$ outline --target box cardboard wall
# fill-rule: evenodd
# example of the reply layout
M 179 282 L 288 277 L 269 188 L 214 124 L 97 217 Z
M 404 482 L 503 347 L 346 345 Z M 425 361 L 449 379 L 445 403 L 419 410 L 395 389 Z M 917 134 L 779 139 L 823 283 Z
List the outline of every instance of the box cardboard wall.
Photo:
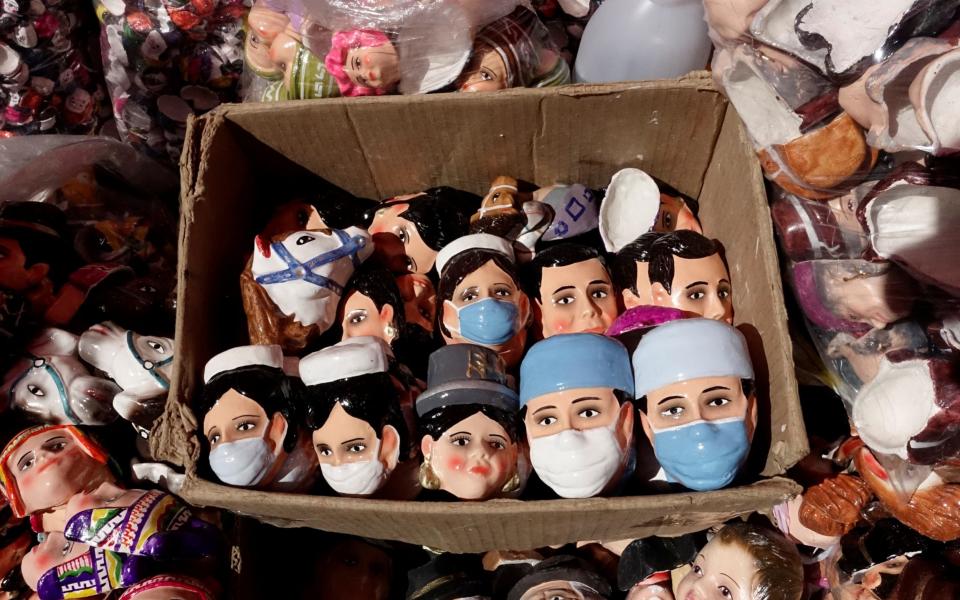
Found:
M 762 421 L 770 422 L 769 434 L 756 439 L 757 470 L 768 476 L 780 475 L 809 451 L 798 401 L 777 259 L 764 188 L 757 162 L 737 115 L 702 72 L 677 81 L 581 86 L 541 90 L 512 90 L 494 94 L 370 98 L 223 107 L 191 122 L 181 164 L 183 188 L 175 368 L 167 409 L 150 440 L 157 457 L 185 466 L 189 475 L 181 494 L 192 503 L 229 509 L 279 525 L 312 527 L 378 538 L 401 540 L 456 552 L 530 548 L 579 540 L 632 538 L 697 530 L 756 509 L 764 509 L 799 491 L 795 483 L 779 477 L 716 492 L 573 500 L 525 501 L 498 500 L 481 503 L 398 502 L 266 493 L 220 486 L 198 478 L 197 419 L 189 408 L 202 382 L 202 367 L 214 353 L 247 342 L 237 280 L 254 237 L 287 184 L 312 173 L 360 197 L 382 198 L 444 184 L 484 194 L 495 175 L 508 174 L 539 183 L 576 182 L 603 188 L 618 168 L 640 167 L 700 201 L 705 234 L 723 241 L 734 287 L 736 322 L 747 334 L 757 367 Z

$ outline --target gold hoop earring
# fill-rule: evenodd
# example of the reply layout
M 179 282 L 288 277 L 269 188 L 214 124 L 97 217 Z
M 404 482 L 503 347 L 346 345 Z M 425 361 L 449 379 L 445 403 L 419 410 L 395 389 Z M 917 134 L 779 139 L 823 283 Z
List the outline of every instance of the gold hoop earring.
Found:
M 424 457 L 424 461 L 421 463 L 419 473 L 419 481 L 422 488 L 428 490 L 436 490 L 440 489 L 441 481 L 432 468 L 430 461 L 430 456 L 429 454 Z
M 504 485 L 501 490 L 502 493 L 507 494 L 515 491 L 519 488 L 521 483 L 519 473 L 518 471 L 515 471 L 513 475 Z

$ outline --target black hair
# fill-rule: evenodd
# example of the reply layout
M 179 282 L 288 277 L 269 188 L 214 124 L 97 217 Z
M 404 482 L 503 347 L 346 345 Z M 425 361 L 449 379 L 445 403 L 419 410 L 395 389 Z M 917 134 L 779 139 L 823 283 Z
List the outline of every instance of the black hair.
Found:
M 356 291 L 372 300 L 377 309 L 381 310 L 384 305 L 389 305 L 393 307 L 394 313 L 393 323 L 399 334 L 403 329 L 405 322 L 404 302 L 394 277 L 386 268 L 373 262 L 365 262 L 352 276 L 342 297 L 344 302 L 351 292 Z
M 303 389 L 305 412 L 304 423 L 311 432 L 322 428 L 336 404 L 340 405 L 350 416 L 365 421 L 374 429 L 378 438 L 382 435 L 383 426 L 389 425 L 396 429 L 400 442 L 400 453 L 401 461 L 409 455 L 409 439 L 408 430 L 399 406 L 399 399 L 391 378 L 388 373 L 370 373 L 346 379 L 308 386 Z
M 477 248 L 462 252 L 456 255 L 446 263 L 437 286 L 436 328 L 445 335 L 451 335 L 443 322 L 443 306 L 447 300 L 452 300 L 457 286 L 468 276 L 491 260 L 510 277 L 515 286 L 521 291 L 515 265 L 511 260 L 502 253 L 487 249 Z
M 524 289 L 529 297 L 541 300 L 540 290 L 543 269 L 548 268 L 567 266 L 593 259 L 597 259 L 606 270 L 606 261 L 597 249 L 583 245 L 566 243 L 551 247 L 538 253 L 533 260 L 523 267 L 521 274 L 521 280 L 524 285 Z
M 415 224 L 419 233 L 425 244 L 438 252 L 450 242 L 467 234 L 469 229 L 469 216 L 480 206 L 481 198 L 475 194 L 445 186 L 427 189 L 424 194 L 401 202 L 408 204 L 408 208 L 398 216 Z
M 200 414 L 204 415 L 211 410 L 218 400 L 231 389 L 260 405 L 270 419 L 276 413 L 280 413 L 288 423 L 287 433 L 283 443 L 284 450 L 290 452 L 295 448 L 300 421 L 297 407 L 300 393 L 298 384 L 280 369 L 261 365 L 250 365 L 217 374 L 202 388 L 198 407 Z M 201 438 L 206 438 L 201 430 Z
M 494 406 L 486 404 L 456 404 L 438 408 L 429 412 L 421 418 L 418 427 L 419 437 L 428 436 L 435 440 L 440 439 L 444 432 L 460 422 L 479 412 L 500 424 L 514 443 L 518 443 L 520 431 L 517 413 L 509 412 Z
M 46 264 L 50 267 L 48 277 L 56 283 L 61 283 L 76 264 L 75 257 L 68 244 L 66 233 L 67 226 L 66 215 L 56 206 L 39 202 L 7 202 L 0 210 L 0 237 L 11 239 L 17 242 L 25 258 L 24 266 L 28 268 L 35 264 Z M 30 224 L 48 229 L 50 233 L 30 228 Z
M 312 195 L 306 201 L 317 210 L 319 216 L 327 226 L 336 229 L 345 229 L 354 226 L 366 228 L 365 216 L 371 209 L 376 207 L 378 203 L 369 199 L 355 197 L 340 189 L 332 187 L 321 193 Z
M 680 192 L 675 188 L 656 178 L 657 185 L 661 194 L 681 199 L 694 216 L 699 220 L 699 202 L 695 199 L 687 195 Z
M 617 254 L 613 265 L 612 274 L 614 283 L 622 290 L 630 289 L 635 294 L 639 293 L 636 286 L 637 272 L 637 262 L 647 262 L 650 283 L 660 283 L 670 294 L 674 272 L 674 257 L 689 259 L 698 259 L 708 257 L 718 253 L 720 249 L 719 243 L 694 231 L 679 230 L 667 233 L 655 232 L 648 232 L 622 248 Z
M 741 388 L 745 397 L 749 397 L 754 393 L 755 387 L 754 381 L 750 379 L 742 378 L 740 380 L 741 384 Z M 634 400 L 638 410 L 645 413 L 647 408 L 647 398 L 645 395 Z

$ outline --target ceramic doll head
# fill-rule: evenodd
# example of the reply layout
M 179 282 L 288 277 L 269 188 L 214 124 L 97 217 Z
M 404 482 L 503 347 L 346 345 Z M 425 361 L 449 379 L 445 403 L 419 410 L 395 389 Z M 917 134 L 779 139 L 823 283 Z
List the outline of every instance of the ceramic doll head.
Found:
M 53 205 L 37 202 L 8 202 L 0 205 L 0 287 L 20 293 L 35 293 L 44 288 L 50 288 L 53 282 L 61 281 L 70 265 L 64 242 L 65 238 L 66 220 L 64 213 Z
M 373 239 L 376 259 L 395 273 L 412 273 L 427 274 L 432 271 L 439 251 L 452 241 L 467 234 L 469 226 L 468 218 L 481 201 L 477 195 L 447 187 L 428 188 L 424 193 L 394 198 L 384 202 L 373 212 L 372 221 L 368 230 Z
M 405 597 L 410 600 L 489 600 L 493 597 L 488 574 L 484 571 L 480 555 L 474 554 L 463 554 L 443 553 L 432 556 L 429 562 L 408 572 L 408 585 Z
M 514 239 L 526 223 L 526 218 L 522 210 L 522 204 L 530 199 L 530 194 L 536 187 L 508 176 L 499 176 L 493 181 L 487 194 L 483 199 L 477 212 L 470 217 L 470 232 L 475 233 L 487 233 L 510 239 Z
M 212 589 L 202 582 L 193 578 L 180 575 L 158 575 L 136 584 L 124 591 L 118 600 L 215 600 L 219 597 Z
M 248 330 L 252 343 L 279 344 L 289 351 L 300 350 L 315 337 L 324 332 L 333 324 L 344 287 L 355 270 L 372 252 L 372 245 L 367 233 L 355 227 L 346 230 L 328 229 L 287 232 L 267 239 L 258 235 L 249 268 L 241 276 L 241 291 L 248 322 Z
M 45 425 L 24 430 L 15 436 L 0 453 L 0 485 L 15 517 L 21 518 L 31 514 L 62 506 L 76 493 L 95 488 L 101 483 L 113 480 L 113 475 L 108 465 L 109 458 L 104 449 L 73 425 Z
M 393 276 L 385 268 L 369 263 L 356 272 L 350 280 L 342 299 L 339 314 L 344 339 L 355 337 L 375 336 L 390 344 L 397 340 L 405 324 L 405 312 L 401 295 Z
M 483 345 L 499 352 L 509 368 L 519 362 L 526 338 L 526 329 L 531 316 L 529 300 L 520 288 L 513 257 L 512 245 L 505 239 L 487 234 L 473 234 L 460 238 L 447 246 L 438 256 L 437 265 L 441 275 L 438 287 L 438 305 L 437 318 L 438 328 L 447 344 L 470 343 Z
M 673 321 L 656 327 L 641 339 L 632 357 L 641 422 L 667 479 L 697 491 L 720 489 L 731 483 L 747 458 L 757 419 L 757 410 L 753 383 L 754 373 L 745 339 L 740 332 L 723 322 L 699 318 Z
M 316 574 L 312 579 L 315 583 L 310 587 L 311 597 L 317 600 L 339 600 L 353 597 L 374 600 L 389 600 L 391 593 L 402 558 L 392 555 L 393 546 L 387 543 L 361 538 L 343 536 L 335 539 L 322 550 L 318 560 Z
M 577 333 L 550 337 L 533 345 L 522 362 L 520 372 L 520 398 L 532 465 L 540 479 L 562 498 L 584 498 L 612 492 L 633 469 L 635 458 L 633 445 L 634 415 L 633 403 L 634 387 L 627 350 L 614 339 L 590 333 Z
M 0 396 L 12 406 L 43 422 L 63 424 L 105 425 L 117 418 L 111 403 L 120 389 L 110 380 L 93 376 L 88 369 L 79 359 L 77 352 L 77 336 L 62 330 L 50 328 L 42 332 L 27 346 L 27 355 L 22 357 L 7 371 L 0 389 Z
M 793 281 L 796 296 L 806 317 L 816 326 L 830 331 L 845 331 L 861 334 L 873 327 L 882 328 L 909 315 L 913 305 L 920 293 L 916 283 L 904 272 L 890 262 L 873 262 L 859 260 L 818 260 L 796 263 L 793 267 Z
M 627 592 L 626 600 L 673 600 L 670 572 L 694 561 L 697 555 L 699 534 L 689 534 L 677 537 L 663 537 L 653 536 L 632 541 L 622 550 L 617 570 L 617 585 L 621 591 Z
M 91 327 L 80 336 L 78 350 L 81 358 L 109 376 L 123 388 L 114 398 L 113 406 L 119 414 L 136 425 L 142 430 L 148 430 L 165 405 L 166 395 L 173 366 L 173 340 L 169 338 L 143 335 L 121 328 L 109 321 Z
M 246 60 L 245 64 L 258 76 L 270 79 L 275 79 L 281 77 L 283 71 L 271 60 L 270 51 L 274 40 L 285 31 L 290 22 L 289 18 L 283 14 L 267 8 L 263 2 L 256 2 L 250 10 L 247 19 L 247 34 L 245 38 L 245 44 L 244 53 Z
M 801 557 L 795 546 L 776 531 L 745 523 L 735 523 L 723 527 L 701 551 L 692 564 L 692 569 L 680 582 L 677 588 L 677 598 L 703 600 L 801 600 L 804 592 L 804 578 Z
M 625 307 L 629 309 L 641 305 L 671 306 L 693 314 L 733 324 L 733 304 L 732 287 L 728 271 L 720 252 L 719 243 L 693 231 L 682 230 L 669 233 L 649 232 L 622 248 L 617 255 L 612 271 L 615 282 L 622 292 Z
M 219 480 L 229 485 L 266 489 L 277 488 L 284 463 L 290 453 L 296 451 L 300 435 L 295 388 L 283 370 L 284 357 L 279 346 L 243 346 L 230 349 L 215 356 L 207 362 L 204 372 L 204 384 L 197 413 L 202 416 L 201 434 L 210 448 L 209 465 Z
M 359 29 L 335 32 L 333 36 L 330 50 L 325 60 L 326 68 L 336 78 L 342 96 L 382 95 L 394 91 L 400 83 L 400 63 L 396 48 L 386 34 L 380 31 Z
M 407 430 L 400 411 L 396 393 L 387 373 L 388 361 L 383 345 L 377 342 L 378 338 L 366 337 L 353 339 L 308 355 L 300 361 L 300 377 L 305 385 L 306 425 L 312 432 L 312 443 L 322 474 L 328 485 L 341 495 L 372 496 L 385 485 L 400 461 L 408 457 Z
M 586 246 L 570 244 L 559 244 L 541 252 L 527 265 L 525 276 L 528 296 L 534 300 L 536 316 L 545 338 L 564 333 L 604 333 L 613 323 L 619 312 L 615 291 L 604 259 L 596 249 Z
M 517 415 L 517 394 L 507 386 L 507 380 L 502 361 L 495 352 L 487 348 L 470 344 L 459 344 L 440 348 L 431 355 L 427 389 L 417 398 L 416 405 L 421 437 L 420 445 L 424 460 L 421 470 L 421 485 L 427 489 L 441 489 L 461 499 L 470 500 L 483 500 L 516 490 L 522 483 L 518 467 L 519 441 Z
M 541 561 L 515 583 L 506 596 L 507 600 L 540 600 L 544 599 L 581 600 L 607 600 L 613 592 L 612 587 L 608 581 L 585 562 L 572 556 L 558 555 Z

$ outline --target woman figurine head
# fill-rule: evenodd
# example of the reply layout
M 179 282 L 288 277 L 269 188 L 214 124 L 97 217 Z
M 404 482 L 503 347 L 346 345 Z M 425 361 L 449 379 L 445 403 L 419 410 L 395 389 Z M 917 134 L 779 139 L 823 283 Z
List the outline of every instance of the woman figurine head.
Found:
M 350 280 L 342 299 L 339 313 L 344 339 L 356 337 L 373 336 L 384 340 L 387 344 L 391 344 L 397 340 L 405 324 L 405 313 L 403 301 L 396 283 L 391 273 L 380 265 L 368 264 L 357 271 Z
M 677 585 L 677 598 L 711 598 L 735 600 L 801 600 L 804 592 L 804 577 L 801 557 L 795 546 L 777 532 L 746 523 L 735 523 L 723 527 L 701 551 L 693 562 L 691 571 Z
M 532 465 L 540 479 L 562 498 L 584 498 L 613 492 L 632 471 L 635 457 L 633 444 L 634 412 L 633 404 L 634 386 L 627 350 L 614 339 L 591 333 L 576 333 L 551 337 L 533 345 L 520 366 L 520 398 Z
M 300 376 L 305 385 L 306 425 L 312 432 L 312 442 L 324 479 L 331 488 L 342 495 L 371 496 L 383 488 L 400 461 L 408 457 L 407 432 L 393 385 L 387 372 L 388 359 L 383 345 L 374 337 L 357 337 L 308 355 L 299 362 Z
M 575 598 L 579 600 L 604 600 L 611 597 L 613 590 L 609 582 L 582 560 L 568 555 L 558 555 L 541 561 L 535 565 L 512 586 L 507 596 L 507 600 L 538 600 L 542 598 Z
M 336 80 L 343 96 L 381 95 L 394 91 L 400 82 L 400 64 L 396 48 L 384 32 L 368 29 L 339 31 L 333 34 L 330 50 L 325 60 L 326 67 Z
M 519 441 L 516 411 L 518 406 L 517 394 L 508 385 L 502 361 L 495 352 L 487 348 L 469 343 L 442 347 L 431 355 L 427 388 L 417 399 L 416 406 L 421 436 L 421 449 L 424 459 L 421 471 L 421 485 L 427 489 L 441 489 L 461 499 L 483 500 L 517 490 L 523 482 L 518 467 Z
M 508 368 L 519 362 L 526 339 L 526 330 L 530 317 L 529 299 L 520 289 L 511 245 L 507 240 L 487 234 L 472 234 L 451 242 L 438 256 L 437 263 L 439 272 L 437 324 L 447 344 L 469 343 L 482 345 L 498 352 L 504 360 Z
M 603 258 L 597 250 L 591 247 L 572 244 L 559 244 L 541 252 L 527 265 L 525 275 L 527 293 L 534 301 L 536 318 L 539 322 L 544 338 L 559 334 L 584 332 L 603 334 L 611 326 L 618 315 L 618 304 L 614 288 Z
M 202 435 L 210 447 L 209 465 L 220 481 L 235 486 L 277 490 L 302 487 L 306 479 L 303 472 L 294 472 L 283 467 L 292 454 L 296 452 L 300 435 L 296 393 L 293 383 L 283 370 L 284 356 L 279 346 L 241 346 L 222 352 L 208 361 L 204 373 L 205 382 L 197 412 L 202 416 Z

